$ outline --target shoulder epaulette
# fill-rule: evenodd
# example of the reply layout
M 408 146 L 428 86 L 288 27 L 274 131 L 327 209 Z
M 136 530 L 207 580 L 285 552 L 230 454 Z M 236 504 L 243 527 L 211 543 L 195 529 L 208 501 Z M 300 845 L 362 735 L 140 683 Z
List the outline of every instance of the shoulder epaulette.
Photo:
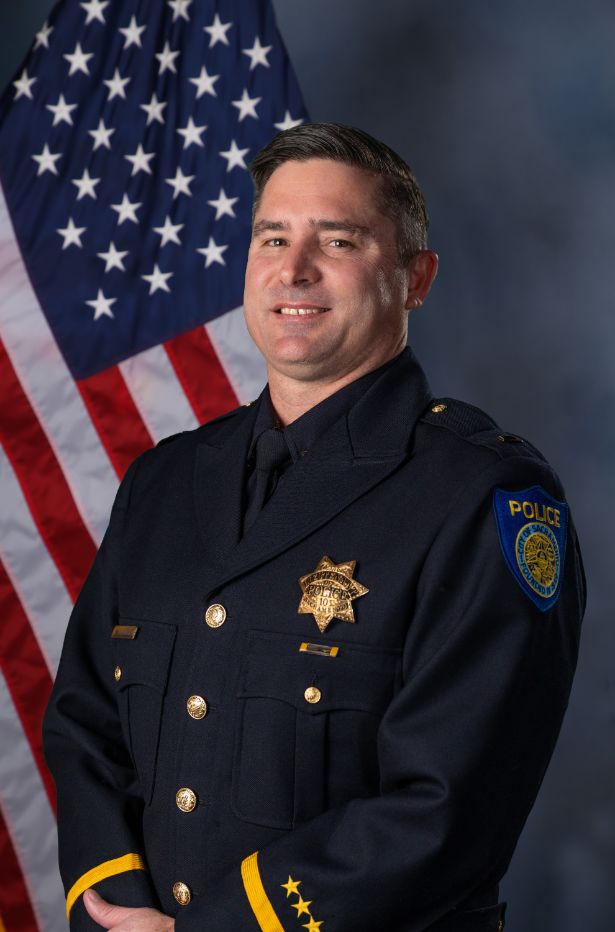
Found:
M 196 428 L 199 431 L 210 427 L 228 419 L 236 415 L 246 407 L 252 404 L 250 401 L 249 405 L 243 405 L 216 417 L 208 421 Z M 172 442 L 187 434 L 193 433 L 193 431 L 182 431 L 163 438 L 155 445 L 158 447 Z
M 432 400 L 421 420 L 450 430 L 470 442 L 493 449 L 502 457 L 524 455 L 547 462 L 538 449 L 525 439 L 515 434 L 504 432 L 490 416 L 477 407 L 455 399 L 444 398 Z

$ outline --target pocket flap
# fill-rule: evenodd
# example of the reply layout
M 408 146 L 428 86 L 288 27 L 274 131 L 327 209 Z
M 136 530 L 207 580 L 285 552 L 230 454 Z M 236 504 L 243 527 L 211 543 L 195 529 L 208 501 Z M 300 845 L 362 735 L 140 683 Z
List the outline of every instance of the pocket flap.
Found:
M 335 656 L 305 652 L 300 650 L 304 637 L 251 631 L 240 683 L 239 696 L 243 698 L 254 697 L 273 698 L 287 703 L 308 714 L 315 714 L 342 709 L 366 711 L 381 714 L 390 702 L 396 689 L 399 672 L 401 650 L 335 642 L 332 638 L 321 639 L 322 643 L 340 648 Z M 308 687 L 316 687 L 319 692 L 317 701 L 308 701 L 305 694 Z
M 121 676 L 117 682 L 118 690 L 136 684 L 144 685 L 165 693 L 170 663 L 177 630 L 176 626 L 138 620 L 138 635 L 133 639 L 113 639 L 115 664 L 121 668 Z M 121 618 L 121 624 L 126 625 L 134 623 L 133 619 Z

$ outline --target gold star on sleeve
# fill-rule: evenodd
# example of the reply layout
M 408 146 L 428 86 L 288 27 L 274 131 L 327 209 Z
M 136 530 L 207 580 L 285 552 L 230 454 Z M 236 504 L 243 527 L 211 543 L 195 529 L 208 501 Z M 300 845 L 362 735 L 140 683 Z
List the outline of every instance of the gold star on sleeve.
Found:
M 288 898 L 292 894 L 300 895 L 298 890 L 298 886 L 300 885 L 301 881 L 296 881 L 289 875 L 288 881 L 286 884 L 282 884 L 281 887 L 287 890 L 286 897 Z
M 304 924 L 302 927 L 308 930 L 308 932 L 319 932 L 321 926 L 323 925 L 324 921 L 316 921 L 312 918 L 310 918 L 310 922 L 308 924 Z
M 302 899 L 301 895 L 299 895 L 299 899 L 297 903 L 291 904 L 293 908 L 297 909 L 297 918 L 305 914 L 310 916 L 309 907 L 312 901 L 306 901 Z

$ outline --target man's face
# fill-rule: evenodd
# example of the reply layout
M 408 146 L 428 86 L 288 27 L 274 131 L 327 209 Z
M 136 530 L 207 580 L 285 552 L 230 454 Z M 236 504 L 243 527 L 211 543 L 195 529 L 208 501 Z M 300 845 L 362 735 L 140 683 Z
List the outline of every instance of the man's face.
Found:
M 377 205 L 379 179 L 359 169 L 329 160 L 315 159 L 303 162 L 288 161 L 275 170 L 265 186 L 256 214 L 246 273 L 244 300 L 247 328 L 271 369 L 288 377 L 304 381 L 334 382 L 352 373 L 366 373 L 396 355 L 406 343 L 409 272 L 399 265 L 394 221 L 381 213 Z

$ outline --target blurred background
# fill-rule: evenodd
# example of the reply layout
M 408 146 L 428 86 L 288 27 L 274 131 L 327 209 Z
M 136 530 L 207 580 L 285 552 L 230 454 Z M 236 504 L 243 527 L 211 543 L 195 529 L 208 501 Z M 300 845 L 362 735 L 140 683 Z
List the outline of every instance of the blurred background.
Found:
M 431 215 L 431 246 L 440 254 L 440 273 L 427 305 L 411 318 L 411 340 L 437 394 L 454 395 L 486 409 L 504 429 L 530 438 L 555 466 L 565 486 L 584 551 L 589 595 L 578 673 L 559 744 L 503 886 L 509 904 L 509 932 L 612 932 L 615 865 L 615 733 L 613 601 L 614 503 L 615 303 L 613 278 L 615 182 L 615 5 L 607 0 L 518 2 L 506 5 L 467 0 L 462 4 L 433 0 L 309 0 L 273 0 L 278 22 L 312 118 L 358 125 L 395 148 L 413 168 L 426 195 Z M 51 7 L 49 0 L 0 0 L 0 86 L 6 87 Z

